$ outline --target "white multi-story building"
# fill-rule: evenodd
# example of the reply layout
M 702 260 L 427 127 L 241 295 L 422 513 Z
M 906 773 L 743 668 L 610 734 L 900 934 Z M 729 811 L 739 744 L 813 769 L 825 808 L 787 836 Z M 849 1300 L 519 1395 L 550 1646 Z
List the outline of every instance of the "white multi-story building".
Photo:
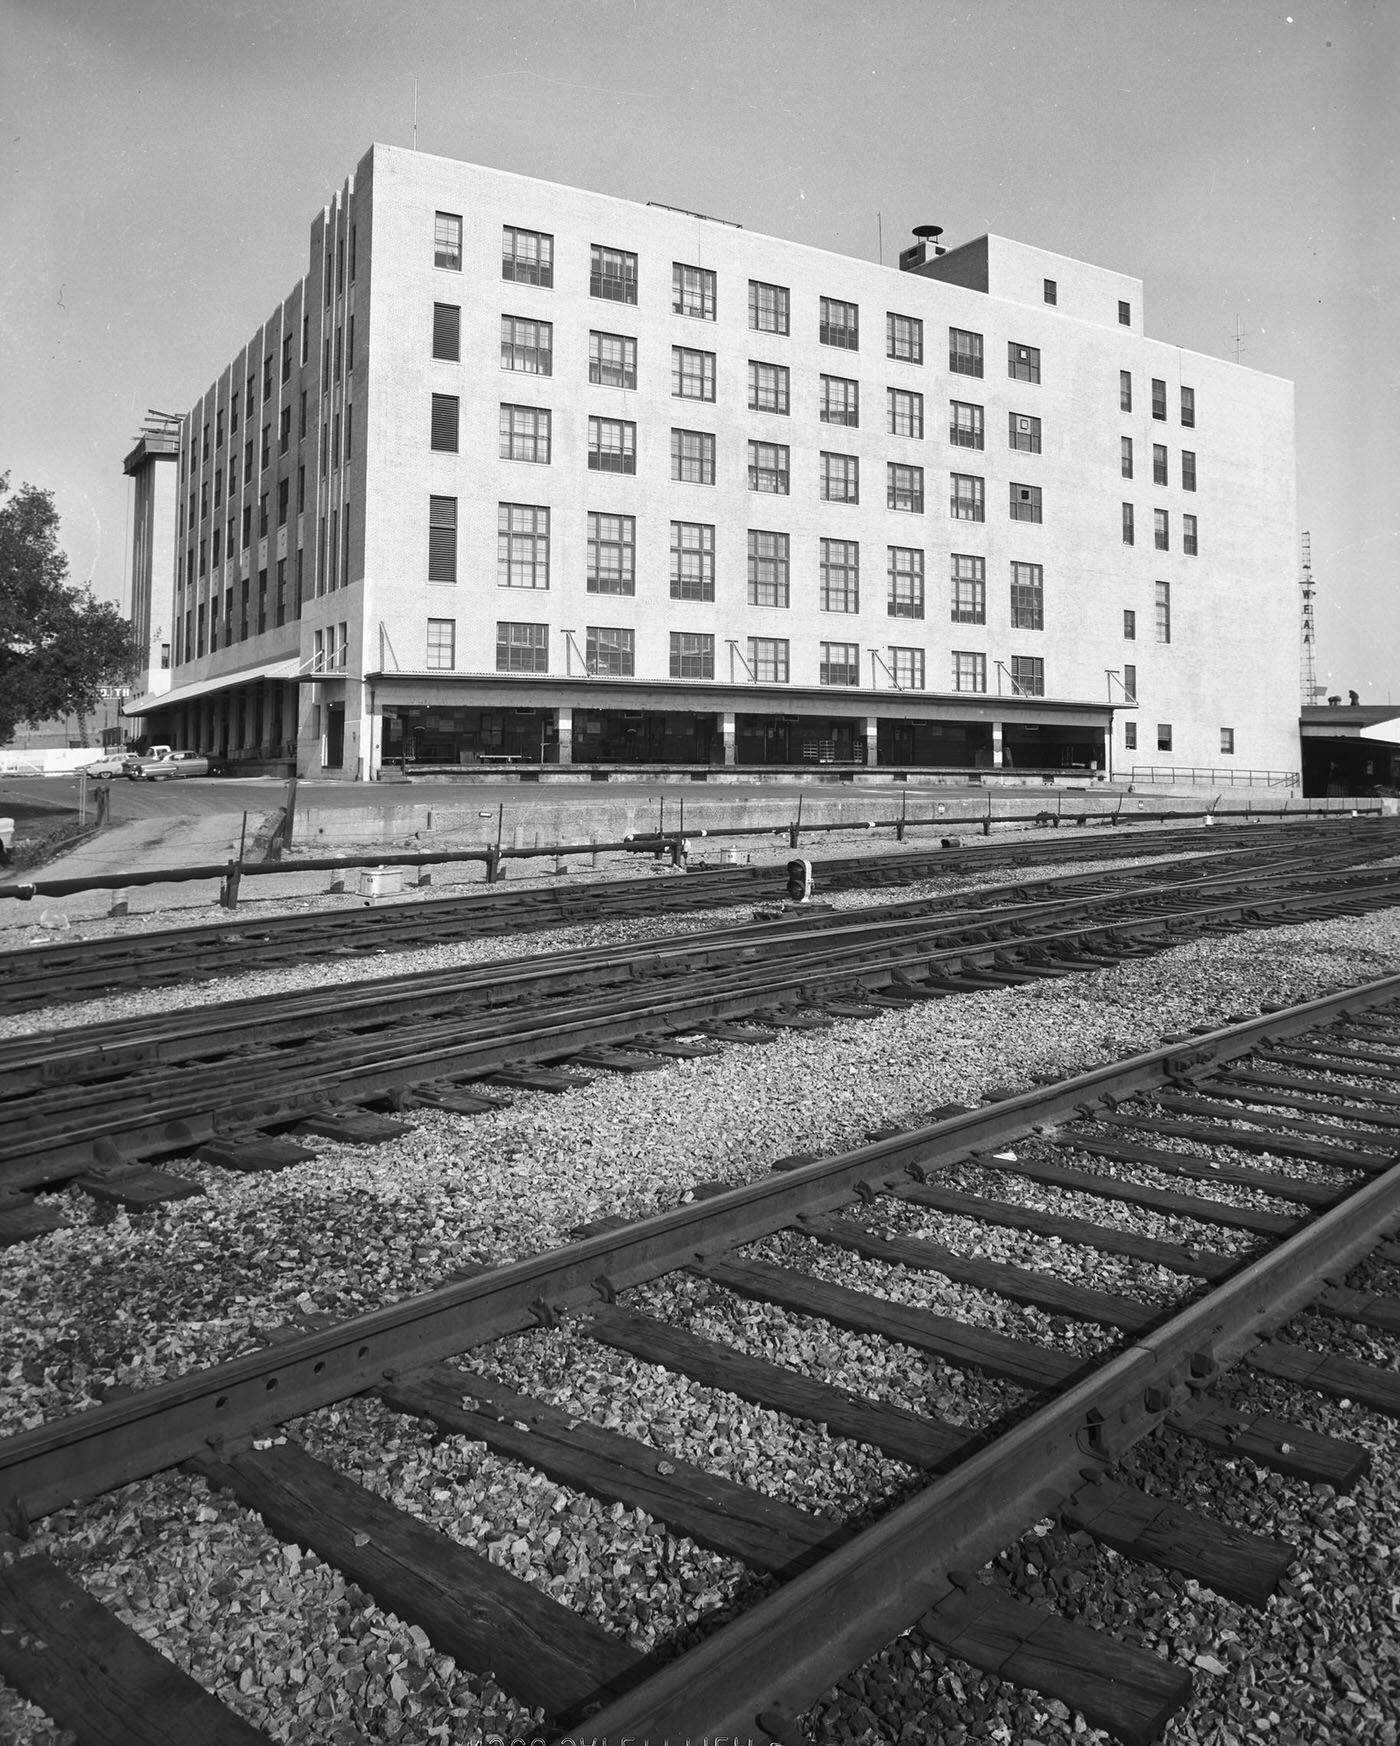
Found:
M 139 701 L 149 735 L 303 773 L 372 777 L 385 765 L 456 767 L 477 763 L 763 765 L 820 761 L 890 768 L 1297 768 L 1292 385 L 1145 337 L 1141 281 L 993 236 L 944 252 L 916 244 L 895 269 L 756 234 L 731 223 L 378 145 L 313 224 L 308 273 L 185 418 L 180 450 L 173 689 Z

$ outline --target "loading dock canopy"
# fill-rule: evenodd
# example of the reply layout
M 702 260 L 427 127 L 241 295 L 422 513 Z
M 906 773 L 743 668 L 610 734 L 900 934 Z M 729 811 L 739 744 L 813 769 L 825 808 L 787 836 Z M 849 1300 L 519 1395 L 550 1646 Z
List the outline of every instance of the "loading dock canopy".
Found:
M 120 712 L 127 717 L 141 716 L 252 682 L 263 680 L 291 681 L 297 679 L 300 663 L 298 657 L 293 656 L 214 676 L 160 693 L 151 693 L 127 702 Z

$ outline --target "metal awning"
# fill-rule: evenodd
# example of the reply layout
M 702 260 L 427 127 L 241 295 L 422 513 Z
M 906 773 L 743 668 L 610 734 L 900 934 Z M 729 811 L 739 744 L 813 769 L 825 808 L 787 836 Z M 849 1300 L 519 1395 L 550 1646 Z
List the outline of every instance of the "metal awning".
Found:
M 295 682 L 301 663 L 299 656 L 291 656 L 215 676 L 172 689 L 164 693 L 148 694 L 128 701 L 122 708 L 121 714 L 127 717 L 144 716 L 166 708 L 253 682 L 267 680 Z

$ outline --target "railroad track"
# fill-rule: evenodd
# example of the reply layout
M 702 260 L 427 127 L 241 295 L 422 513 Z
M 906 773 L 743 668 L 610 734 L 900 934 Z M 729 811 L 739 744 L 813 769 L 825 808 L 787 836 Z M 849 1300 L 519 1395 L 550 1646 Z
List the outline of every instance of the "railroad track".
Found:
M 1175 867 L 1164 884 L 1136 874 L 1125 887 L 1101 875 L 1039 887 L 977 893 L 961 904 L 930 900 L 823 914 L 808 911 L 625 949 L 610 946 L 292 994 L 14 1039 L 0 1046 L 0 1242 L 24 1240 L 60 1226 L 62 1213 L 35 1204 L 33 1193 L 73 1180 L 97 1199 L 133 1210 L 198 1193 L 197 1185 L 160 1165 L 188 1154 L 231 1170 L 258 1173 L 308 1161 L 324 1140 L 376 1143 L 406 1132 L 400 1117 L 417 1106 L 480 1114 L 498 1106 L 514 1087 L 565 1092 L 598 1072 L 639 1072 L 695 1056 L 914 1002 L 1070 975 L 1162 950 L 1202 930 L 1275 925 L 1394 906 L 1400 899 L 1400 871 L 1255 856 L 1243 868 Z
M 782 868 L 762 865 L 739 868 L 711 868 L 683 878 L 599 880 L 578 885 L 519 890 L 504 886 L 480 887 L 462 894 L 339 912 L 296 913 L 80 941 L 69 941 L 0 954 L 0 1013 L 17 1012 L 134 987 L 178 984 L 280 965 L 322 960 L 327 956 L 369 956 L 503 933 L 536 931 L 621 918 L 676 914 L 770 900 L 783 892 Z M 1384 849 L 1397 845 L 1396 827 L 1389 820 L 1342 818 L 1224 829 L 1214 834 L 1179 829 L 1066 838 L 1037 835 L 1033 843 L 987 845 L 974 851 L 927 847 L 853 858 L 813 859 L 818 892 L 828 893 L 1042 865 L 1062 860 L 1240 853 L 1246 858 L 1274 849 L 1303 854 L 1343 847 Z
M 1300 1312 L 1385 1340 L 1400 1332 L 1400 1302 L 1343 1283 L 1367 1256 L 1400 1263 L 1400 975 L 1203 1033 L 976 1109 L 952 1108 L 839 1156 L 787 1158 L 751 1185 L 699 1184 L 674 1208 L 631 1223 L 605 1219 L 559 1250 L 454 1277 L 434 1290 L 341 1322 L 309 1317 L 253 1352 L 0 1442 L 0 1504 L 12 1529 L 175 1466 L 237 1499 L 281 1539 L 309 1548 L 429 1642 L 545 1718 L 548 1739 L 808 1741 L 804 1717 L 834 1683 L 908 1629 L 941 1652 L 1058 1698 L 1127 1742 L 1149 1741 L 1191 1697 L 1191 1672 L 1160 1655 L 1016 1599 L 985 1567 L 1046 1515 L 1131 1559 L 1170 1568 L 1243 1603 L 1261 1605 L 1287 1570 L 1294 1549 L 1182 1508 L 1131 1484 L 1124 1462 L 1165 1428 L 1211 1454 L 1345 1489 L 1365 1470 L 1365 1450 L 1283 1418 L 1243 1420 L 1222 1403 L 1221 1386 L 1239 1369 L 1400 1417 L 1400 1368 L 1335 1356 L 1287 1333 Z M 753 1604 L 674 1651 L 646 1653 L 546 1592 L 555 1550 L 536 1544 L 520 1576 L 361 1485 L 310 1450 L 298 1419 L 355 1396 L 393 1417 L 396 1441 L 460 1439 L 545 1476 L 551 1486 L 636 1510 L 759 1574 Z M 99 1604 L 52 1560 L 22 1551 L 0 1571 L 0 1675 L 82 1739 L 244 1742 L 264 1738 Z M 656 1429 L 698 1389 L 735 1397 L 903 1462 L 912 1477 L 899 1494 L 856 1497 L 845 1520 L 784 1502 L 781 1484 L 738 1484 Z M 819 1360 L 793 1366 L 753 1353 L 734 1314 L 752 1304 L 885 1345 L 922 1373 L 921 1410 L 830 1384 Z M 531 1396 L 514 1383 L 531 1343 L 553 1342 L 555 1373 L 584 1375 L 616 1357 L 606 1415 L 576 1412 L 566 1385 Z M 948 1413 L 956 1374 L 1005 1391 L 979 1424 Z M 1063 1277 L 1049 1258 L 1067 1245 L 1094 1259 L 1095 1285 Z M 1134 1208 L 1175 1219 L 1176 1240 L 1138 1234 Z M 994 1261 L 990 1232 L 1025 1235 L 1022 1262 Z M 1073 1213 L 1024 1204 L 1026 1183 L 1061 1191 Z M 662 1405 L 655 1380 L 663 1369 L 679 1404 Z

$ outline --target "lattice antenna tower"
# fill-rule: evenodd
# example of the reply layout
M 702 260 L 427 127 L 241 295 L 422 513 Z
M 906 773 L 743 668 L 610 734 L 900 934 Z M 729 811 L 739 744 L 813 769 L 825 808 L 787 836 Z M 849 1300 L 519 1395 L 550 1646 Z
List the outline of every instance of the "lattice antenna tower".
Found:
M 1301 591 L 1301 659 L 1300 684 L 1303 706 L 1311 706 L 1326 689 L 1317 685 L 1315 657 L 1315 598 L 1316 590 L 1311 566 L 1310 533 L 1304 530 L 1301 537 L 1302 562 L 1300 583 Z

